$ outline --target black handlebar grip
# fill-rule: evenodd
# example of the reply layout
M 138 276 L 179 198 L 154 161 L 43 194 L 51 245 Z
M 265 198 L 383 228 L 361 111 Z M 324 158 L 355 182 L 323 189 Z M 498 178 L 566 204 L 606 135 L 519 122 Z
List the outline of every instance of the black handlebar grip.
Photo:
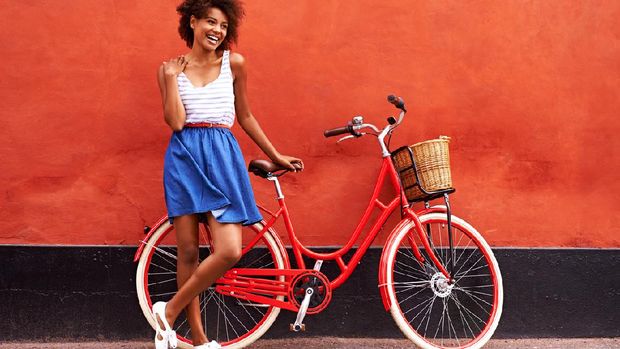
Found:
M 337 128 L 324 131 L 324 135 L 326 138 L 335 136 L 347 133 L 351 132 L 350 131 L 349 126 L 344 126 L 346 127 Z
M 387 98 L 388 102 L 392 104 L 396 107 L 400 109 L 404 109 L 404 100 L 400 97 L 398 97 L 393 95 L 389 95 Z

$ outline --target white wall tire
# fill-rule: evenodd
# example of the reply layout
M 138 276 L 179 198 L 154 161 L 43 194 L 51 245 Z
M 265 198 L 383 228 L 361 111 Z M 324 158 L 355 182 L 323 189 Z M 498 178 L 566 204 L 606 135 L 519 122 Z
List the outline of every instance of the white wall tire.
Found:
M 155 329 L 155 319 L 152 313 L 148 293 L 145 289 L 145 286 L 148 282 L 147 268 L 150 257 L 154 251 L 153 250 L 166 234 L 169 234 L 173 228 L 167 220 L 152 234 L 148 241 L 144 242 L 144 249 L 138 262 L 136 273 L 136 289 L 140 307 L 145 317 L 152 328 Z M 239 340 L 224 346 L 226 348 L 234 349 L 246 347 L 261 337 L 273 324 L 280 312 L 280 308 L 274 307 L 270 307 L 267 314 L 262 320 L 259 325 L 251 330 L 251 333 L 247 334 Z M 277 240 L 271 236 L 277 233 L 270 228 L 264 235 L 264 241 L 270 250 L 274 260 L 274 268 L 279 269 L 284 269 L 285 265 L 284 258 L 280 252 L 282 249 Z M 179 340 L 178 347 L 184 349 L 190 349 L 194 347 L 191 344 L 183 340 Z M 262 223 L 258 223 L 250 229 L 261 231 L 262 227 Z M 283 300 L 284 297 L 280 296 L 277 300 Z
M 473 332 L 471 342 L 461 344 L 460 342 L 451 346 L 442 345 L 437 339 L 431 340 L 417 332 L 410 323 L 415 321 L 407 318 L 399 303 L 399 296 L 404 299 L 404 296 L 397 295 L 395 289 L 394 273 L 390 270 L 394 266 L 401 243 L 409 230 L 414 228 L 413 222 L 405 224 L 392 234 L 385 251 L 386 255 L 385 263 L 386 287 L 389 304 L 390 312 L 397 325 L 404 334 L 418 346 L 425 349 L 448 348 L 462 348 L 475 349 L 482 348 L 492 336 L 500 320 L 503 304 L 503 287 L 501 275 L 497 262 L 489 246 L 480 234 L 470 224 L 459 218 L 452 215 L 452 225 L 468 232 L 462 235 L 470 236 L 477 241 L 476 248 L 484 251 L 480 253 L 485 257 L 483 261 L 487 263 L 494 286 L 493 304 L 494 310 L 490 312 L 488 321 L 477 337 Z M 430 222 L 438 224 L 442 221 L 446 224 L 446 215 L 442 213 L 433 213 L 419 217 L 423 225 Z M 419 286 L 421 293 L 423 287 L 427 288 L 424 292 L 434 292 L 442 297 L 437 298 L 444 303 L 444 311 L 446 303 L 440 298 L 450 296 L 443 296 L 439 291 L 428 286 L 422 286 L 421 281 Z M 433 304 L 429 302 L 430 306 L 429 314 L 433 308 Z M 455 296 L 459 286 L 455 285 Z M 453 331 L 458 339 L 457 331 Z M 457 297 L 456 302 L 460 303 Z

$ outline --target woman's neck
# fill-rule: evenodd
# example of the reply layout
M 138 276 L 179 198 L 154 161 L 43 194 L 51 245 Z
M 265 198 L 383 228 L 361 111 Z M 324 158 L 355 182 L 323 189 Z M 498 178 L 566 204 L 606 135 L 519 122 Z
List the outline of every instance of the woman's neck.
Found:
M 200 64 L 205 62 L 206 64 L 214 62 L 218 60 L 219 58 L 218 52 L 216 50 L 210 51 L 206 50 L 198 45 L 194 45 L 190 53 L 189 58 L 196 63 Z

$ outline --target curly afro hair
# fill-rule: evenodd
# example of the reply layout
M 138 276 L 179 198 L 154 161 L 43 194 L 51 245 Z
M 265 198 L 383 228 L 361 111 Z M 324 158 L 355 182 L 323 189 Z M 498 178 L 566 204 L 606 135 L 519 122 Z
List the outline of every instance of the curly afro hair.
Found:
M 228 50 L 232 44 L 236 43 L 238 38 L 238 27 L 245 14 L 241 1 L 237 0 L 185 0 L 178 6 L 176 10 L 180 17 L 178 30 L 181 37 L 186 43 L 189 48 L 192 48 L 194 41 L 194 32 L 190 25 L 190 20 L 192 15 L 198 19 L 204 18 L 207 14 L 210 8 L 216 8 L 222 11 L 228 17 L 228 24 L 227 35 L 218 49 Z

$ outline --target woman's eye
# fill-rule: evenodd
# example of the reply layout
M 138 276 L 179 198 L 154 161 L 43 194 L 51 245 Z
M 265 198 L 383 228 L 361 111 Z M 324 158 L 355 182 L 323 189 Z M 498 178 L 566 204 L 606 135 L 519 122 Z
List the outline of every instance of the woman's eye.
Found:
M 229 26 L 224 25 L 223 24 L 222 29 L 226 30 L 228 27 Z

